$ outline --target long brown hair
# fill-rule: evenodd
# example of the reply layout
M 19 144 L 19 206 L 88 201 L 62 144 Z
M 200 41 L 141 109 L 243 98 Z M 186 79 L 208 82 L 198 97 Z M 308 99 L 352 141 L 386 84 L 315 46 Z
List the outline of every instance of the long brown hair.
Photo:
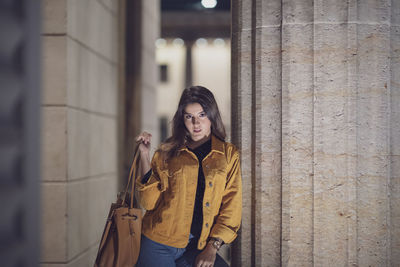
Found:
M 184 123 L 184 110 L 187 105 L 193 103 L 199 103 L 202 107 L 211 123 L 211 133 L 223 141 L 225 140 L 226 134 L 225 130 L 215 98 L 211 91 L 204 87 L 200 86 L 192 86 L 183 90 L 177 109 L 172 121 L 172 135 L 165 142 L 160 145 L 159 150 L 166 153 L 165 155 L 167 160 L 172 157 L 177 156 L 179 152 L 179 148 L 187 144 L 190 140 L 190 134 Z

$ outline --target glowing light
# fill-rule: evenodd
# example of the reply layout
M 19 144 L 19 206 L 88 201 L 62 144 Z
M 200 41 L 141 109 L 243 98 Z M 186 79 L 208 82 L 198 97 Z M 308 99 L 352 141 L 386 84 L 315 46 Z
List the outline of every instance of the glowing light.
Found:
M 158 48 L 165 47 L 167 42 L 166 41 L 165 39 L 159 38 L 161 39 L 157 39 L 155 43 L 156 47 Z
M 216 4 L 217 6 L 217 1 L 215 0 L 202 0 L 201 3 L 204 6 L 202 7 L 209 8 L 215 8 Z
M 198 47 L 202 47 L 206 46 L 208 42 L 207 41 L 207 40 L 203 38 L 200 38 L 196 40 L 196 44 Z
M 176 46 L 180 47 L 184 45 L 184 41 L 180 38 L 175 38 L 177 39 L 174 39 L 172 43 L 173 43 L 174 46 Z
M 214 40 L 213 43 L 215 46 L 219 47 L 223 47 L 225 45 L 225 41 L 223 39 L 219 38 L 218 38 Z

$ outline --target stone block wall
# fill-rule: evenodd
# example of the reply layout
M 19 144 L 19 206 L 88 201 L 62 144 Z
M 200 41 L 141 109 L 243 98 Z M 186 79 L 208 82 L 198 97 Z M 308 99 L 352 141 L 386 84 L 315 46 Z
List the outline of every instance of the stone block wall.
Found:
M 44 0 L 42 5 L 43 27 L 42 39 L 43 49 L 43 85 L 42 114 L 43 118 L 42 137 L 42 224 L 41 229 L 42 243 L 41 266 L 92 266 L 104 225 L 110 203 L 115 200 L 117 190 L 118 174 L 117 168 L 118 152 L 117 138 L 118 134 L 118 104 L 119 86 L 118 82 L 119 46 L 119 0 Z
M 232 129 L 233 141 L 241 148 L 244 189 L 244 205 L 242 233 L 234 249 L 234 266 L 397 266 L 400 261 L 399 210 L 399 155 L 400 139 L 399 36 L 400 4 L 396 1 L 315 1 L 311 0 L 291 1 L 232 1 Z

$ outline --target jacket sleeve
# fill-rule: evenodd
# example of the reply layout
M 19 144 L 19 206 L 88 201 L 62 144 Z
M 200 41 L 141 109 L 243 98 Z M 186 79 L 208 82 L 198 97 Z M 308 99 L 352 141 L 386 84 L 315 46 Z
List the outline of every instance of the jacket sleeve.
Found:
M 146 183 L 141 182 L 143 177 L 138 177 L 136 181 L 137 190 L 139 197 L 140 204 L 143 208 L 147 210 L 151 210 L 155 208 L 160 197 L 161 193 L 165 191 L 165 183 L 161 179 L 159 173 L 160 173 L 159 166 L 157 166 L 157 162 L 159 162 L 159 156 L 160 158 L 159 152 L 155 152 L 151 164 L 151 173 L 150 177 Z
M 239 152 L 236 150 L 233 155 L 230 165 L 230 169 L 228 172 L 227 182 L 226 187 L 223 193 L 221 205 L 219 212 L 210 234 L 210 237 L 214 237 L 222 239 L 226 243 L 230 243 L 236 238 L 238 229 L 240 228 L 242 213 L 242 183 L 240 165 L 240 161 Z

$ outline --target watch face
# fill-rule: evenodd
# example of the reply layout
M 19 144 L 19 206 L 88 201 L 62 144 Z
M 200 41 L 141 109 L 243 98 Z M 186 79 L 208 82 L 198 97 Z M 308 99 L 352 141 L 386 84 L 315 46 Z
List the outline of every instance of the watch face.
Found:
M 213 244 L 215 248 L 219 249 L 221 245 L 221 244 L 218 240 L 214 240 L 214 243 Z

